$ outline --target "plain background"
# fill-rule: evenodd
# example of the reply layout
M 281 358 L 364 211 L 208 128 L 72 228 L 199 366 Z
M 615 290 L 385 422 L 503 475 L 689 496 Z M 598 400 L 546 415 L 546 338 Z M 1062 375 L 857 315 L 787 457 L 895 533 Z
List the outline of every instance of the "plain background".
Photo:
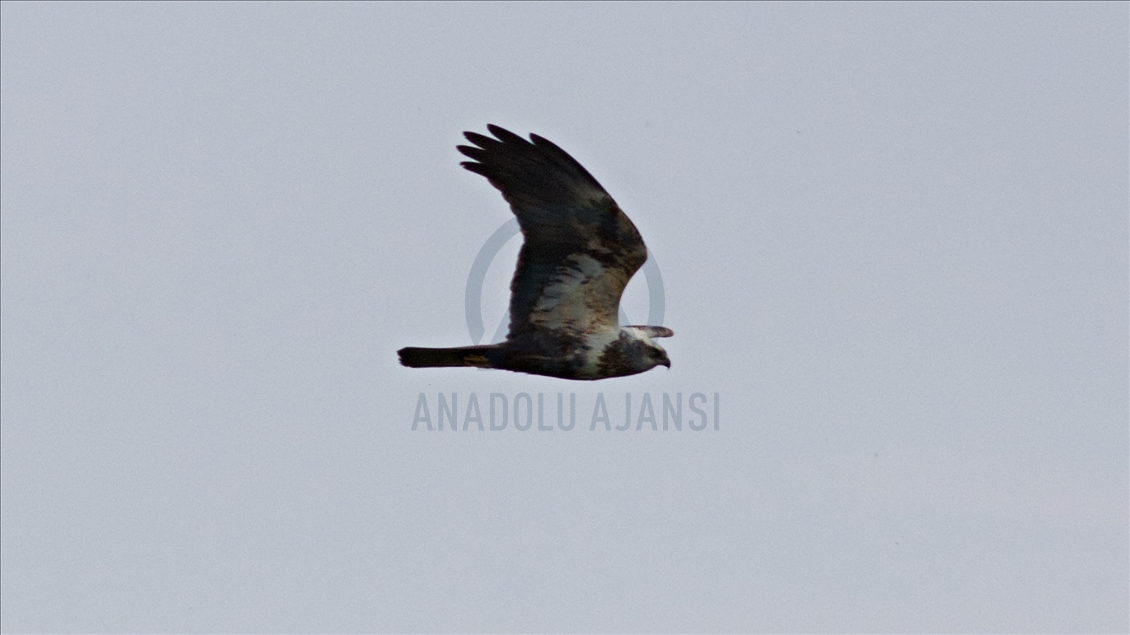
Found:
M 704 631 L 1126 632 L 1128 626 L 1128 4 L 236 4 L 4 4 L 2 8 L 2 548 L 0 624 L 5 632 Z M 472 369 L 410 370 L 397 366 L 396 348 L 469 344 L 462 302 L 467 273 L 480 245 L 511 214 L 489 183 L 457 166 L 461 133 L 493 123 L 554 139 L 593 172 L 639 227 L 664 274 L 672 369 L 591 384 Z M 574 432 L 411 432 L 418 394 L 469 395 L 576 392 L 581 403 L 604 393 L 615 418 L 624 393 L 720 393 L 719 432 L 589 432 L 586 412 Z M 492 264 L 483 300 L 489 330 L 502 316 L 516 241 Z M 646 315 L 647 286 L 635 280 L 623 303 L 630 315 Z

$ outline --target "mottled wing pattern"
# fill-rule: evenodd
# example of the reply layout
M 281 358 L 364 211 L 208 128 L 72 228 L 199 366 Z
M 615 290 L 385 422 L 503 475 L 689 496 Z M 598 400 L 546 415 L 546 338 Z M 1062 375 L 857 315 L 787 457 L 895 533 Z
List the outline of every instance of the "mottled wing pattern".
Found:
M 550 330 L 577 336 L 618 330 L 618 306 L 626 284 L 647 258 L 647 250 L 637 229 L 603 188 L 575 159 L 551 142 L 534 134 L 527 140 L 496 125 L 487 126 L 494 138 L 466 131 L 465 137 L 477 147 L 458 146 L 458 150 L 473 160 L 461 163 L 466 169 L 484 176 L 500 191 L 515 213 L 525 239 L 511 286 L 509 338 Z

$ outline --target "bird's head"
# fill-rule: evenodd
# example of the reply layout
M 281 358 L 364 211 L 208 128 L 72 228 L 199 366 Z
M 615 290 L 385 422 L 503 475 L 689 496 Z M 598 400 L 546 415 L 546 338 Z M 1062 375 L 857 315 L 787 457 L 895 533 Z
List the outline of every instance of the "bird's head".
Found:
M 627 326 L 621 328 L 632 340 L 632 351 L 635 364 L 644 367 L 640 370 L 646 370 L 661 365 L 670 368 L 671 364 L 667 352 L 651 338 L 668 337 L 673 336 L 673 331 L 663 327 L 641 326 Z

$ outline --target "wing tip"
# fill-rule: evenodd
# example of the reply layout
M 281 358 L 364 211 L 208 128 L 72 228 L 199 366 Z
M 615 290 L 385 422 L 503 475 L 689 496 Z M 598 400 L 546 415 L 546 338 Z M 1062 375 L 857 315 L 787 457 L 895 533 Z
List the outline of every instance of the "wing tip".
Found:
M 487 123 L 487 130 L 498 139 L 503 142 L 515 140 L 526 143 L 530 142 L 509 130 L 497 125 Z

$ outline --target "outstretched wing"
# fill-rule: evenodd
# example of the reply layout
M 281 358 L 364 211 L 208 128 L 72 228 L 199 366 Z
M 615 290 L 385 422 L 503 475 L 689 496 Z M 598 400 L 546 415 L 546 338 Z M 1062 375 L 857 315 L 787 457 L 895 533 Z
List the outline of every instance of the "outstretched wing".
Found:
M 551 329 L 577 335 L 618 329 L 618 308 L 624 287 L 647 258 L 647 250 L 637 229 L 595 179 L 579 163 L 552 142 L 533 134 L 529 141 L 498 126 L 487 125 L 494 138 L 467 131 L 464 136 L 477 147 L 458 146 L 459 151 L 473 160 L 461 163 L 467 169 L 486 177 L 502 194 L 517 217 L 524 238 L 511 288 L 509 338 Z

